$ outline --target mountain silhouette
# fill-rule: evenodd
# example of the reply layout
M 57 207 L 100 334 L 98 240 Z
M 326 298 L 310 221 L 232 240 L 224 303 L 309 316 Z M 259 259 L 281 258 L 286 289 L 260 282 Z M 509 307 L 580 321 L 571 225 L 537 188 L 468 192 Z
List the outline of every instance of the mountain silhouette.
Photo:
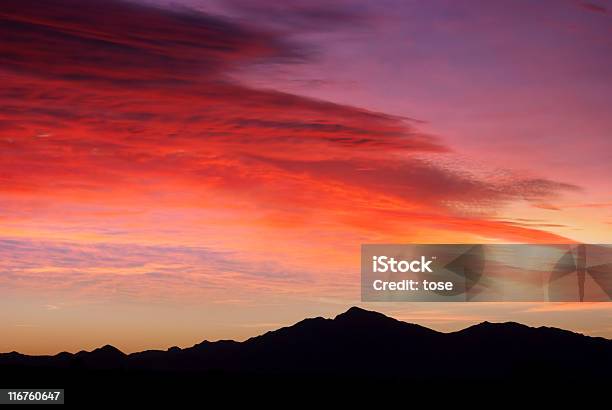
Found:
M 188 384 L 205 380 L 208 387 L 215 383 L 261 383 L 265 380 L 286 383 L 290 380 L 310 381 L 317 380 L 340 381 L 347 383 L 412 381 L 417 383 L 516 381 L 515 380 L 554 383 L 610 383 L 612 363 L 612 340 L 587 336 L 556 328 L 542 327 L 535 328 L 513 322 L 501 323 L 484 322 L 456 332 L 444 333 L 394 319 L 377 312 L 353 307 L 332 319 L 312 318 L 239 342 L 229 340 L 205 341 L 184 349 L 173 347 L 167 350 L 150 350 L 126 355 L 109 344 L 89 352 L 83 351 L 73 354 L 64 352 L 53 356 L 27 356 L 15 352 L 0 354 L 0 382 L 13 381 L 44 383 L 49 380 L 66 385 L 82 385 L 86 379 L 98 383 L 147 380 L 148 385 L 159 383 L 167 387 L 169 383 Z

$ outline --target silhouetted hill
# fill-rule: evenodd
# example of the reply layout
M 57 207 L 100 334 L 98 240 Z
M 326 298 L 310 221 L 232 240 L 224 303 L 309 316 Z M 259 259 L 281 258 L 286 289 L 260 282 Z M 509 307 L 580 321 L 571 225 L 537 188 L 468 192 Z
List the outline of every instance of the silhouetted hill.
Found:
M 87 380 L 101 380 L 105 383 L 147 380 L 147 385 L 207 381 L 239 383 L 271 379 L 285 381 L 290 380 L 340 380 L 344 383 L 411 381 L 421 383 L 447 381 L 461 382 L 486 381 L 511 381 L 603 383 L 611 381 L 612 355 L 612 341 L 548 327 L 535 328 L 516 323 L 481 323 L 453 333 L 442 333 L 418 325 L 402 322 L 378 313 L 354 307 L 332 319 L 313 318 L 240 342 L 225 340 L 213 342 L 206 341 L 184 349 L 173 347 L 165 351 L 151 350 L 127 355 L 110 345 L 89 352 L 63 353 L 53 356 L 27 356 L 15 352 L 0 354 L 0 372 L 3 382 L 48 384 L 51 379 L 54 385 L 80 385 Z

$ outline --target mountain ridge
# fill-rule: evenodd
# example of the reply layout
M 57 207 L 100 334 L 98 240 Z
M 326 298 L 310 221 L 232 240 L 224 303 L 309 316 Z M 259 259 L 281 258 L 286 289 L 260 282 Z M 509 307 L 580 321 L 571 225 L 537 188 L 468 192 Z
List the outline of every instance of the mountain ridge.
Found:
M 401 321 L 377 312 L 354 307 L 332 318 L 308 318 L 291 325 L 267 332 L 240 342 L 231 340 L 203 341 L 187 348 L 172 347 L 166 350 L 148 350 L 126 354 L 109 344 L 90 351 L 43 356 L 29 356 L 14 352 L 0 354 L 0 369 L 31 374 L 33 368 L 50 372 L 63 371 L 70 377 L 86 372 L 112 372 L 119 374 L 221 374 L 233 377 L 271 376 L 328 377 L 350 378 L 441 379 L 489 378 L 500 379 L 517 376 L 525 377 L 609 379 L 609 370 L 612 366 L 612 340 L 584 335 L 561 329 L 546 327 L 532 327 L 514 322 L 489 323 L 484 322 L 453 332 L 443 333 L 418 325 Z
M 315 317 L 302 319 L 294 324 L 267 331 L 259 335 L 253 336 L 242 341 L 236 341 L 232 339 L 221 339 L 212 341 L 205 339 L 191 346 L 182 348 L 177 346 L 171 346 L 165 350 L 157 349 L 149 349 L 136 352 L 126 353 L 111 344 L 106 344 L 90 351 L 82 350 L 75 353 L 63 351 L 56 354 L 30 355 L 19 352 L 14 350 L 9 352 L 0 352 L 0 358 L 9 355 L 16 355 L 28 357 L 50 357 L 108 352 L 119 353 L 127 357 L 149 352 L 157 352 L 182 351 L 195 348 L 199 348 L 216 344 L 242 344 L 272 334 L 308 324 L 316 322 L 324 323 L 322 322 L 330 323 L 339 320 L 352 320 L 356 317 L 360 320 L 366 317 L 375 318 L 426 330 L 435 333 L 449 335 L 463 333 L 468 331 L 485 327 L 511 327 L 536 330 L 550 330 L 592 339 L 607 341 L 612 343 L 612 339 L 608 339 L 603 337 L 587 335 L 582 333 L 560 328 L 548 326 L 538 326 L 536 327 L 513 321 L 497 322 L 483 321 L 452 332 L 441 332 L 415 323 L 407 322 L 387 316 L 379 312 L 365 309 L 355 306 L 351 306 L 347 311 L 340 313 L 333 318 Z
M 71 403 L 107 402 L 114 405 L 120 400 L 140 405 L 149 402 L 157 407 L 167 399 L 175 409 L 177 400 L 195 403 L 215 397 L 223 402 L 236 403 L 262 397 L 268 405 L 271 398 L 291 397 L 300 403 L 311 400 L 318 405 L 337 400 L 345 406 L 348 399 L 359 401 L 372 400 L 379 406 L 382 399 L 412 400 L 414 394 L 431 398 L 432 402 L 464 400 L 490 402 L 482 398 L 490 395 L 493 400 L 527 390 L 559 397 L 582 390 L 605 395 L 612 380 L 612 340 L 587 336 L 560 329 L 544 327 L 535 328 L 513 322 L 497 323 L 483 322 L 455 332 L 444 333 L 384 316 L 378 312 L 351 309 L 332 318 L 312 318 L 238 342 L 233 340 L 203 341 L 185 349 L 173 346 L 165 350 L 150 350 L 125 354 L 109 344 L 88 352 L 69 353 L 63 352 L 53 356 L 30 356 L 13 353 L 0 354 L 0 385 L 7 387 L 62 387 Z

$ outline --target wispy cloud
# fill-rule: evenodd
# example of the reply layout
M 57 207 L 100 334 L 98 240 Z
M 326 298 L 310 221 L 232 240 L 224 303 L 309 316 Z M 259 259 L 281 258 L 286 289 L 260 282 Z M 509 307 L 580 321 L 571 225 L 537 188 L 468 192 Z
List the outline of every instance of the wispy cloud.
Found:
M 568 312 L 581 311 L 604 310 L 612 310 L 612 303 L 602 302 L 591 302 L 569 303 L 557 303 L 551 302 L 549 303 L 543 303 L 526 309 L 526 312 L 534 313 L 547 312 Z
M 191 296 L 198 297 L 214 294 L 221 300 L 224 292 L 228 295 L 237 294 L 232 289 L 239 289 L 283 292 L 287 289 L 297 289 L 312 281 L 308 272 L 292 271 L 292 267 L 283 265 L 273 261 L 255 261 L 247 256 L 228 252 L 219 252 L 201 248 L 158 246 L 99 244 L 86 245 L 75 243 L 22 240 L 0 240 L 0 253 L 3 263 L 0 273 L 0 287 L 32 291 L 43 291 L 47 295 L 57 294 L 69 299 L 95 296 L 101 298 L 129 296 L 143 300 L 158 297 L 163 297 L 178 300 Z M 46 310 L 57 310 L 61 307 L 56 304 L 47 304 L 42 307 Z
M 606 14 L 608 13 L 608 9 L 604 6 L 599 4 L 588 2 L 580 2 L 580 6 L 584 9 L 593 12 L 602 14 Z

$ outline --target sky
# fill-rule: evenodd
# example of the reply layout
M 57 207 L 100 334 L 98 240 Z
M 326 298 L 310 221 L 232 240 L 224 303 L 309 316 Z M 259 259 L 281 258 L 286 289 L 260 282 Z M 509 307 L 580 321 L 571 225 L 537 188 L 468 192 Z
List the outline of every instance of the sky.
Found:
M 612 303 L 360 303 L 359 245 L 366 243 L 612 243 L 612 115 L 612 2 L 546 1 L 245 1 L 4 0 L 0 5 L 0 323 L 4 329 L 0 350 L 42 354 L 91 349 L 110 342 L 125 352 L 192 345 L 206 339 L 243 339 L 313 316 L 332 317 L 355 304 L 442 331 L 453 331 L 481 321 L 517 321 L 535 326 L 546 325 L 612 338 Z

